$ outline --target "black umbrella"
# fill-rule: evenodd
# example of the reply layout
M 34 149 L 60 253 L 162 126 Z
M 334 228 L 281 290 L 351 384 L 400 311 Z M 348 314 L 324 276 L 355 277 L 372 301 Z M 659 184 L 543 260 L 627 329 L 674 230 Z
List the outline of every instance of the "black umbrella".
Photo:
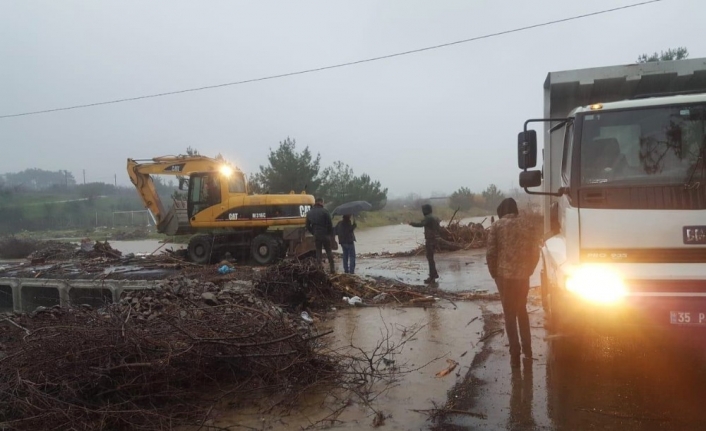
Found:
M 364 211 L 368 211 L 372 209 L 372 205 L 365 201 L 353 201 L 341 205 L 334 209 L 331 216 L 342 215 L 351 215 L 355 216 Z

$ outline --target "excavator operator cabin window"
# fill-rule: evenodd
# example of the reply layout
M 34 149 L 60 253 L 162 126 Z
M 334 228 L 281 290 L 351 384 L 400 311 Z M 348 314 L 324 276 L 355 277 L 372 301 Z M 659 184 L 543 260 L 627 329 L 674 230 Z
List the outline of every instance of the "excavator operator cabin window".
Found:
M 236 194 L 242 194 L 246 193 L 246 189 L 245 180 L 244 176 L 240 173 L 236 172 L 231 175 L 228 181 L 229 193 Z
M 220 188 L 217 177 L 213 176 L 205 176 L 204 179 L 206 202 L 208 206 L 212 206 L 220 203 L 221 199 L 221 193 Z

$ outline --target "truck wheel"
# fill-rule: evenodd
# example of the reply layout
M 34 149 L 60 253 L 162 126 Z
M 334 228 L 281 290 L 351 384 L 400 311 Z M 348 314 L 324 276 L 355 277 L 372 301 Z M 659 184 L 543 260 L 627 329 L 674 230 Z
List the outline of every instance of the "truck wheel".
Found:
M 277 260 L 280 256 L 280 247 L 277 238 L 267 234 L 261 234 L 254 238 L 251 244 L 251 254 L 253 259 L 260 265 L 267 265 Z
M 212 237 L 209 235 L 197 235 L 190 239 L 188 246 L 188 255 L 191 261 L 198 264 L 207 264 L 211 260 L 212 254 Z

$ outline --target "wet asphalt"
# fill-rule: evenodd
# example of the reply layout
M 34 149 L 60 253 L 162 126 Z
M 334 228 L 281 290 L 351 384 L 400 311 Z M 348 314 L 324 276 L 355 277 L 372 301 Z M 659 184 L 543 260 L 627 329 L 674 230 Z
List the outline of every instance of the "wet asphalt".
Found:
M 536 298 L 529 307 L 535 360 L 524 360 L 520 368 L 511 368 L 506 337 L 501 334 L 487 341 L 475 359 L 469 372 L 449 393 L 446 409 L 469 411 L 485 415 L 483 419 L 462 414 L 447 414 L 431 427 L 439 430 L 706 430 L 706 350 L 702 343 L 675 337 L 670 333 L 605 336 L 593 334 L 581 339 L 547 337 L 542 310 Z M 489 304 L 484 311 L 485 333 L 502 328 L 502 311 L 499 304 Z
M 529 304 L 534 360 L 526 361 L 517 369 L 511 368 L 507 340 L 504 335 L 502 309 L 499 302 L 482 302 L 484 326 L 483 334 L 498 333 L 481 343 L 470 369 L 448 394 L 445 409 L 462 410 L 479 414 L 482 418 L 461 413 L 445 415 L 427 423 L 426 429 L 446 430 L 706 430 L 706 339 L 681 338 L 674 332 L 640 332 L 608 336 L 592 333 L 580 339 L 552 335 L 545 327 L 538 287 L 533 287 Z M 438 288 L 450 291 L 478 289 L 494 292 L 497 288 L 487 273 L 483 249 L 436 255 L 441 275 Z M 381 258 L 363 259 L 360 266 L 362 272 L 373 275 L 392 276 L 407 282 L 419 283 L 426 275 L 426 261 L 422 256 L 409 258 Z M 538 286 L 537 274 L 532 277 L 532 285 Z

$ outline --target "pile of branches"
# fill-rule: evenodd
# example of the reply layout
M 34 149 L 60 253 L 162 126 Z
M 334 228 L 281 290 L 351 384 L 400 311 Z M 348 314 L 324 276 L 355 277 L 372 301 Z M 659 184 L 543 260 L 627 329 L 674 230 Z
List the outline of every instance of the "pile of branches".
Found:
M 55 252 L 63 253 L 67 251 L 73 252 L 77 247 L 73 244 L 57 241 L 43 241 L 34 239 L 20 238 L 13 236 L 0 238 L 0 258 L 7 259 L 19 259 L 47 254 L 51 254 Z
M 254 282 L 255 291 L 262 297 L 286 307 L 291 310 L 313 308 L 323 309 L 327 308 L 333 303 L 339 303 L 342 297 L 340 292 L 335 289 L 329 277 L 314 259 L 305 259 L 303 260 L 285 260 L 267 268 Z
M 468 249 L 485 247 L 487 239 L 487 230 L 482 223 L 475 223 L 471 222 L 467 224 L 461 224 L 460 220 L 450 221 L 446 226 L 441 229 L 440 236 L 443 241 L 439 241 L 439 246 L 444 247 L 444 242 L 449 242 L 459 247 L 459 249 Z
M 122 231 L 122 230 L 115 232 L 112 236 L 112 240 L 135 240 L 144 239 L 148 238 L 149 234 L 149 230 L 144 228 L 140 228 L 130 231 Z
M 336 379 L 340 370 L 335 361 L 317 350 L 317 339 L 303 323 L 292 320 L 271 303 L 231 288 L 174 278 L 165 282 L 154 290 L 132 291 L 119 302 L 98 310 L 87 308 L 67 309 L 53 308 L 31 315 L 6 318 L 0 327 L 0 402 L 0 428 L 22 430 L 56 429 L 91 430 L 95 429 L 132 430 L 170 429 L 182 425 L 203 424 L 219 394 L 242 395 L 266 387 L 295 399 L 299 391 L 317 381 Z
M 33 241 L 34 247 L 33 251 L 22 257 L 26 257 L 32 260 L 33 263 L 38 264 L 48 261 L 59 261 L 77 259 L 88 259 L 103 258 L 116 259 L 121 257 L 122 253 L 119 250 L 113 249 L 107 241 L 101 242 L 96 240 L 94 244 L 90 240 L 82 242 L 81 248 L 73 243 L 54 241 L 40 241 L 28 240 Z
M 458 220 L 455 221 L 451 220 L 446 226 L 441 227 L 436 243 L 436 252 L 443 252 L 483 248 L 486 246 L 488 231 L 481 223 L 473 223 L 463 224 Z M 404 252 L 389 253 L 390 257 L 407 257 L 424 255 L 425 251 L 425 244 L 420 244 L 414 249 Z
M 101 257 L 112 258 L 119 258 L 122 256 L 122 252 L 113 248 L 107 241 L 102 242 L 96 241 L 92 248 L 88 251 L 83 253 L 82 257 L 93 258 Z
M 381 305 L 385 304 L 406 305 L 427 305 L 434 302 L 434 296 L 444 296 L 446 292 L 435 292 L 431 296 L 428 287 L 421 285 L 411 285 L 398 280 L 385 277 L 367 277 L 363 278 L 352 274 L 340 274 L 332 277 L 333 286 L 342 294 L 349 297 L 358 296 L 367 304 Z
M 270 267 L 254 280 L 254 290 L 259 296 L 272 301 L 288 311 L 311 310 L 328 310 L 332 307 L 346 306 L 347 302 L 343 301 L 343 297 L 359 297 L 362 301 L 362 305 L 381 305 L 385 304 L 406 305 L 427 305 L 436 301 L 430 294 L 428 287 L 421 285 L 412 285 L 396 280 L 383 277 L 371 278 L 348 274 L 338 274 L 330 276 L 313 261 L 313 259 L 299 261 L 293 260 L 281 262 Z M 445 296 L 444 292 L 434 292 L 434 296 Z

